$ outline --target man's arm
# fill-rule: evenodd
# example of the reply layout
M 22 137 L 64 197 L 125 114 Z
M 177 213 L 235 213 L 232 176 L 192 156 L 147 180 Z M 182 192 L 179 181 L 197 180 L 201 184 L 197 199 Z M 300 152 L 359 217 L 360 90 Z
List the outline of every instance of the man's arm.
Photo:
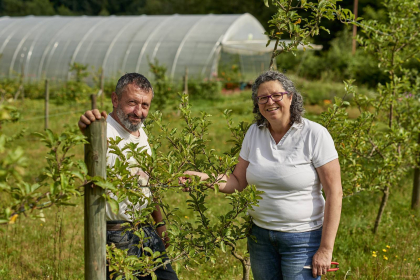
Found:
M 166 249 L 169 245 L 168 240 L 169 242 L 168 236 L 166 236 L 166 233 L 164 238 L 162 238 L 164 232 L 166 232 L 166 225 L 159 225 L 156 229 L 157 232 L 164 242 L 165 246 Z M 157 224 L 163 221 L 163 217 L 161 213 L 160 206 L 156 204 L 155 207 L 157 208 L 152 213 L 152 217 L 154 220 L 156 224 Z M 157 199 L 153 197 L 153 201 L 156 203 L 157 203 Z
M 98 108 L 93 110 L 90 110 L 85 112 L 80 118 L 78 124 L 80 130 L 83 134 L 88 125 L 89 125 L 93 122 L 102 118 L 103 116 L 106 120 L 107 114 L 105 111 L 99 112 Z

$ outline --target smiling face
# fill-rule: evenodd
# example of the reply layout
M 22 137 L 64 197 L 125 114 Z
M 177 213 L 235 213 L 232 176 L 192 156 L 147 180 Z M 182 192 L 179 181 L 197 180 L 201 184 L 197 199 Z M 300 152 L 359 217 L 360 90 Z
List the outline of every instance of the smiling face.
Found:
M 289 96 L 285 94 L 282 100 L 274 102 L 270 97 L 266 104 L 258 104 L 259 110 L 262 115 L 267 119 L 271 126 L 275 126 L 277 124 L 285 125 L 289 124 L 290 120 L 290 108 L 292 100 L 292 96 L 293 95 Z M 262 96 L 271 95 L 275 93 L 281 92 L 285 92 L 285 90 L 279 81 L 275 80 L 264 82 L 259 86 L 257 96 Z
M 133 133 L 137 133 L 142 123 L 147 116 L 149 111 L 153 95 L 151 90 L 147 91 L 140 88 L 134 84 L 128 84 L 124 89 L 119 98 L 115 92 L 112 96 L 112 101 L 114 109 L 114 113 L 113 116 L 116 120 L 119 123 L 129 131 Z

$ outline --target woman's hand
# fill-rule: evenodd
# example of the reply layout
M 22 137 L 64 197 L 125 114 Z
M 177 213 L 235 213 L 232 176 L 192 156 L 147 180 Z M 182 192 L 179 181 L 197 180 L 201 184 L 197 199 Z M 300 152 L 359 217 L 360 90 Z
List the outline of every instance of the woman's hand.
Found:
M 316 253 L 313 257 L 312 262 L 312 276 L 315 278 L 322 275 L 325 275 L 330 267 L 331 267 L 332 255 L 332 251 L 320 247 Z
M 217 175 L 217 182 L 213 182 L 217 183 L 220 192 L 229 194 L 234 193 L 237 189 L 237 191 L 241 191 L 246 188 L 248 184 L 246 178 L 246 170 L 249 164 L 249 162 L 239 157 L 238 162 L 232 174 L 228 177 L 224 174 Z M 189 176 L 194 175 L 200 177 L 201 181 L 207 180 L 210 177 L 206 174 L 201 172 L 193 171 L 186 171 L 184 174 Z M 179 184 L 184 184 L 191 179 L 187 177 L 179 177 Z M 213 184 L 208 187 L 213 189 Z M 189 191 L 188 188 L 185 188 L 184 191 Z
M 185 185 L 186 183 L 191 181 L 191 176 L 196 176 L 200 177 L 201 181 L 203 181 L 209 178 L 207 174 L 201 172 L 193 171 L 186 171 L 185 170 L 184 175 L 189 175 L 188 177 L 186 176 L 179 177 L 178 180 L 180 185 Z M 183 191 L 190 191 L 190 189 L 188 188 L 184 188 Z

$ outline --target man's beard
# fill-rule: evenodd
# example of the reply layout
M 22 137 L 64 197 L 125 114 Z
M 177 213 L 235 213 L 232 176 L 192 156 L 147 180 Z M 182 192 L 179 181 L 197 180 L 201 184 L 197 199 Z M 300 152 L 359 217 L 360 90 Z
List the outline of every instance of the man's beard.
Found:
M 129 119 L 129 117 L 139 117 L 132 113 L 126 115 L 119 106 L 116 109 L 116 113 L 120 121 L 126 129 L 132 132 L 138 131 L 140 128 L 145 118 L 140 118 L 140 122 L 136 124 L 131 123 Z

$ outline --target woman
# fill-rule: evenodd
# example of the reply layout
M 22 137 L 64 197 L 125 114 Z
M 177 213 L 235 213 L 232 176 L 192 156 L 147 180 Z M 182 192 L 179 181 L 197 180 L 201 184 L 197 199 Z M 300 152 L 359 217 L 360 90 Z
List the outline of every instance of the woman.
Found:
M 320 278 L 330 268 L 334 243 L 340 219 L 342 196 L 340 169 L 337 153 L 332 139 L 325 127 L 301 117 L 304 111 L 302 96 L 286 76 L 276 71 L 269 71 L 259 75 L 252 88 L 252 99 L 254 104 L 255 122 L 249 129 L 244 139 L 238 162 L 234 171 L 219 188 L 221 192 L 232 193 L 236 190 L 241 191 L 249 184 L 256 185 L 257 189 L 264 191 L 258 207 L 249 212 L 253 219 L 252 234 L 256 239 L 248 238 L 248 243 L 254 279 L 307 279 Z M 187 174 L 200 176 L 202 180 L 208 179 L 208 175 L 198 172 L 188 171 Z M 322 195 L 322 187 L 326 197 L 325 201 Z M 303 267 L 312 265 L 312 270 Z

